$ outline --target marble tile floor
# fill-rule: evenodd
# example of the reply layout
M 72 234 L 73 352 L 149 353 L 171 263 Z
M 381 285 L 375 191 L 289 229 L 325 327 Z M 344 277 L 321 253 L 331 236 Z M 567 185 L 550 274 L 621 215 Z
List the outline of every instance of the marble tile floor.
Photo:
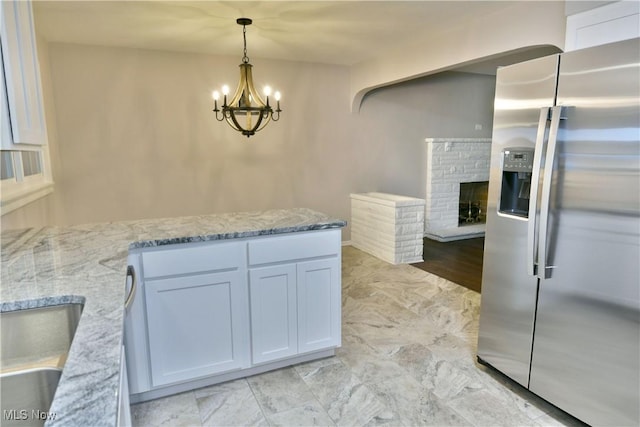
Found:
M 404 426 L 581 426 L 581 423 L 476 362 L 476 349 L 480 294 L 409 265 L 392 265 L 347 245 L 343 249 L 343 344 L 335 356 L 135 405 L 131 407 L 134 426 L 356 426 L 381 425 Z

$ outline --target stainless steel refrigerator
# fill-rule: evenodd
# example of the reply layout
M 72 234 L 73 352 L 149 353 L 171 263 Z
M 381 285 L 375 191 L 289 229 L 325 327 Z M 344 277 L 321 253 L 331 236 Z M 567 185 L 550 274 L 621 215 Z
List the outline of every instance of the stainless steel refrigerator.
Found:
M 497 76 L 492 153 L 484 257 L 478 349 L 478 360 L 495 368 L 539 396 L 588 424 L 614 426 L 640 424 L 640 38 L 528 61 L 499 69 Z

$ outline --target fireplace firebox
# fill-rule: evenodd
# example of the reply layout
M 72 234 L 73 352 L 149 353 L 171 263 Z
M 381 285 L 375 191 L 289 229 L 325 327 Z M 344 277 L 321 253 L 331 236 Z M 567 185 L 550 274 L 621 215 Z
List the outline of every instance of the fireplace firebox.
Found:
M 488 190 L 488 181 L 482 181 L 480 182 L 468 182 L 460 183 L 459 200 L 459 206 L 458 225 L 463 226 L 477 224 L 481 224 L 486 222 L 486 217 Z

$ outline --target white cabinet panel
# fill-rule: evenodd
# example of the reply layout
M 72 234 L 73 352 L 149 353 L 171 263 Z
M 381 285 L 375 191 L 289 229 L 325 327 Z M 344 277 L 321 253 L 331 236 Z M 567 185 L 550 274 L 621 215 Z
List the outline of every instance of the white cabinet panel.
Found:
M 340 262 L 334 259 L 297 263 L 298 324 L 298 351 L 302 353 L 341 345 L 341 301 Z
M 42 94 L 31 1 L 1 1 L 0 6 L 0 37 L 1 41 L 6 94 L 8 103 L 8 110 L 12 134 L 12 141 L 4 137 L 9 134 L 3 129 L 2 134 L 2 149 L 12 149 L 13 143 L 42 145 L 46 143 L 46 133 L 42 99 Z M 1 122 L 5 123 L 6 119 L 4 116 Z M 2 115 L 6 112 L 3 107 Z
M 284 265 L 254 269 L 250 270 L 250 304 L 251 322 L 252 360 L 254 364 L 275 360 L 294 355 L 298 352 L 297 340 L 296 273 L 295 264 Z
M 130 427 L 132 424 L 130 408 L 130 404 L 127 369 L 125 353 L 125 347 L 124 344 L 121 348 L 120 384 L 118 392 L 119 402 L 119 406 L 117 414 L 117 427 Z
M 246 279 L 240 271 L 233 271 L 185 277 L 155 280 L 149 280 L 145 284 L 152 383 L 154 387 L 242 368 L 248 366 L 248 340 Z
M 633 38 L 640 37 L 640 1 L 618 1 L 596 8 L 572 15 L 567 17 L 565 51 L 576 50 Z
M 4 77 L 4 72 L 0 72 L 0 148 L 6 149 L 11 147 L 13 143 L 13 138 L 11 129 L 11 125 L 7 100 L 6 85 Z M 4 70 L 4 61 L 1 54 L 0 57 L 0 63 L 1 67 L 0 70 Z
M 207 242 L 199 245 L 189 244 L 167 246 L 172 248 L 142 252 L 144 276 L 148 278 L 184 274 L 190 274 L 245 267 L 246 263 L 245 259 L 246 243 L 232 242 L 219 243 L 215 242 L 211 243 Z
M 260 239 L 249 242 L 249 264 L 253 265 L 280 262 L 289 262 L 300 259 L 334 255 L 336 252 L 336 247 L 340 248 L 341 231 L 337 229 L 320 232 L 297 233 Z

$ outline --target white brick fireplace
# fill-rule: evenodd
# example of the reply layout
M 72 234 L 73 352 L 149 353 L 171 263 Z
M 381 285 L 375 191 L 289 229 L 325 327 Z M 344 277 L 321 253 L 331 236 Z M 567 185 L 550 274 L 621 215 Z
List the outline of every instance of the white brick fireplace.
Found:
M 489 177 L 491 144 L 491 138 L 426 138 L 427 152 L 425 222 L 425 236 L 440 241 L 446 241 L 483 236 L 486 224 L 477 224 L 458 226 L 460 206 L 460 183 L 488 181 Z

